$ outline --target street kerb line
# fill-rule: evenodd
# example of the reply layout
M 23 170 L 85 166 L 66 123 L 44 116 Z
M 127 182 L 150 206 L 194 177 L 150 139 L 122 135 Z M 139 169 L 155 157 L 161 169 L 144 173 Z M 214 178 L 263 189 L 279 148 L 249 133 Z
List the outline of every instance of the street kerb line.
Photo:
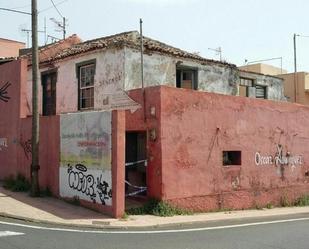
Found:
M 199 228 L 184 229 L 164 230 L 153 230 L 139 231 L 141 230 L 133 231 L 110 231 L 106 230 L 102 231 L 94 230 L 84 230 L 74 229 L 60 228 L 56 228 L 37 226 L 28 225 L 24 224 L 14 223 L 0 221 L 0 224 L 20 227 L 29 228 L 40 230 L 56 231 L 67 232 L 83 233 L 100 234 L 151 234 L 170 233 L 189 232 L 193 232 L 213 230 L 227 229 L 232 228 L 246 227 L 262 225 L 273 224 L 292 222 L 309 220 L 309 216 L 308 218 L 300 218 L 280 220 L 269 221 L 248 223 L 232 225 L 219 226 Z M 118 228 L 121 229 L 121 227 Z

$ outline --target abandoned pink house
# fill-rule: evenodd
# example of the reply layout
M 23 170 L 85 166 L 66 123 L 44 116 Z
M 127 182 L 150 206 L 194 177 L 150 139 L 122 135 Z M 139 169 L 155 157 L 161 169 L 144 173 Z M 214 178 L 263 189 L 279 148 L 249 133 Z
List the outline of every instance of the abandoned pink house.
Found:
M 144 36 L 144 50 L 143 78 L 145 88 L 141 88 L 140 36 L 138 32 L 132 31 L 83 42 L 76 36 L 40 48 L 40 70 L 41 76 L 40 99 L 41 126 L 40 139 L 40 184 L 42 188 L 48 187 L 54 195 L 63 198 L 79 198 L 81 204 L 118 217 L 125 211 L 125 198 L 156 198 L 180 207 L 200 211 L 215 210 L 225 208 L 239 209 L 280 203 L 283 197 L 291 201 L 309 192 L 309 167 L 308 163 L 309 137 L 309 108 L 302 105 L 287 103 L 283 91 L 283 80 L 277 77 L 242 71 L 232 64 L 206 59 Z M 24 51 L 22 56 L 0 65 L 0 109 L 2 116 L 0 123 L 0 175 L 2 179 L 12 174 L 21 173 L 29 177 L 31 153 L 30 141 L 31 135 L 31 64 L 29 51 Z

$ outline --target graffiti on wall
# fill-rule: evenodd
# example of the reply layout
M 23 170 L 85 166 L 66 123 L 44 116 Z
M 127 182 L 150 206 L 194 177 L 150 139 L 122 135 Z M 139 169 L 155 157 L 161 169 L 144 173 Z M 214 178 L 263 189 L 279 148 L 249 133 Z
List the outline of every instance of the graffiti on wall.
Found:
M 0 138 L 0 150 L 1 152 L 3 148 L 7 148 L 8 147 L 7 138 Z
M 95 178 L 95 176 L 87 173 L 87 167 L 82 164 L 76 164 L 74 169 L 72 165 L 68 164 L 68 183 L 70 188 L 75 190 L 87 196 L 95 203 L 98 196 L 99 197 L 101 204 L 105 205 L 108 200 L 112 197 L 112 190 L 107 182 L 102 179 L 102 174 L 98 177 Z
M 19 144 L 20 144 L 23 149 L 25 156 L 27 159 L 28 161 L 31 157 L 32 149 L 32 146 L 31 139 L 24 140 L 22 136 L 20 136 Z
M 111 205 L 112 201 L 111 166 L 111 112 L 82 112 L 84 113 L 64 114 L 60 117 L 61 133 L 60 178 L 60 196 L 65 197 L 77 197 L 81 199 L 104 205 Z
M 12 83 L 7 82 L 2 86 L 0 86 L 0 100 L 4 101 L 5 102 L 9 102 L 7 101 L 11 98 L 8 96 L 8 92 L 7 90 L 11 84 Z
M 269 155 L 262 155 L 258 152 L 255 153 L 255 164 L 258 165 L 264 166 L 271 165 L 281 166 L 282 165 L 291 165 L 293 166 L 302 165 L 303 161 L 303 157 L 300 155 L 292 155 L 291 152 L 287 151 L 288 152 L 284 153 L 282 145 L 278 144 L 277 143 L 275 156 Z
M 112 77 L 102 80 L 99 81 L 99 86 L 101 86 L 102 90 L 97 92 L 95 97 L 96 101 L 96 106 L 101 107 L 99 108 L 104 108 L 104 110 L 130 110 L 133 112 L 142 107 L 136 102 L 128 96 L 128 95 L 121 86 L 124 83 L 120 83 L 123 79 L 123 75 L 122 73 L 118 73 Z

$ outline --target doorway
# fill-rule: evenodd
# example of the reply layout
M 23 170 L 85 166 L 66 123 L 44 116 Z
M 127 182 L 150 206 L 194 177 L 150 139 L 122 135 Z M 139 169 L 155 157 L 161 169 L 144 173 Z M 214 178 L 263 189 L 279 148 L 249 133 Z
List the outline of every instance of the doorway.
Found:
M 147 147 L 146 149 L 147 136 L 145 131 L 135 131 L 133 132 L 126 132 L 126 143 L 125 166 L 125 186 L 126 204 L 126 208 L 134 207 L 139 205 L 145 201 L 147 197 Z

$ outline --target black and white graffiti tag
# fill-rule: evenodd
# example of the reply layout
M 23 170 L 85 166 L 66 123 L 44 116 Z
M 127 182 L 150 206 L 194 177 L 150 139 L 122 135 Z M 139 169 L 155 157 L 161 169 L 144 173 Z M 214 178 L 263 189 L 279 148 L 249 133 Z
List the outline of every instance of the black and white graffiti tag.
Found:
M 7 101 L 11 98 L 8 96 L 7 97 L 8 92 L 7 91 L 8 87 L 12 84 L 8 82 L 7 82 L 2 86 L 0 88 L 0 100 L 4 101 L 5 102 L 9 102 Z
M 81 164 L 76 164 L 74 169 L 72 165 L 68 164 L 68 181 L 69 187 L 90 197 L 91 201 L 92 200 L 95 204 L 96 202 L 97 193 L 103 206 L 104 205 L 106 204 L 106 200 L 109 200 L 112 196 L 112 190 L 109 185 L 106 181 L 102 180 L 102 173 L 95 181 L 95 177 L 91 174 L 87 174 L 87 168 L 85 165 Z

